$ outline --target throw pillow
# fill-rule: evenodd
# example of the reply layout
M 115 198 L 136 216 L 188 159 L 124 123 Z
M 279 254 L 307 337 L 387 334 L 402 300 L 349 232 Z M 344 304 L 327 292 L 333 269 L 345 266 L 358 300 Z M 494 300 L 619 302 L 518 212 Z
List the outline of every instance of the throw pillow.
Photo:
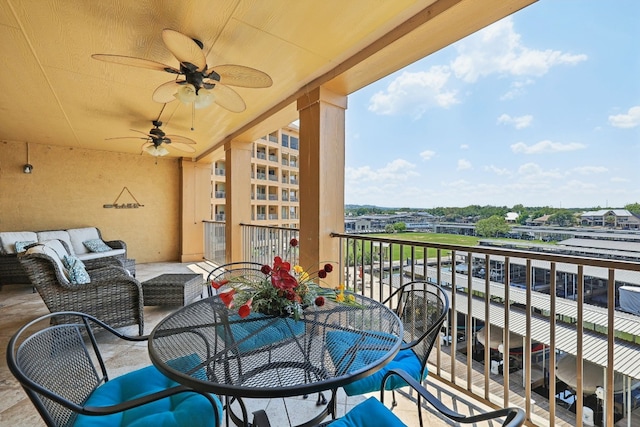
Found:
M 15 244 L 15 249 L 16 253 L 20 253 L 26 251 L 27 247 L 28 246 L 37 243 L 36 241 L 16 241 Z
M 112 248 L 107 245 L 100 239 L 91 239 L 93 240 L 88 240 L 83 242 L 84 245 L 92 252 L 104 252 L 112 250 Z
M 86 270 L 84 263 L 76 257 L 72 256 L 64 256 L 63 263 L 67 269 L 69 274 L 69 279 L 72 284 L 85 284 L 90 283 L 90 279 L 89 275 Z

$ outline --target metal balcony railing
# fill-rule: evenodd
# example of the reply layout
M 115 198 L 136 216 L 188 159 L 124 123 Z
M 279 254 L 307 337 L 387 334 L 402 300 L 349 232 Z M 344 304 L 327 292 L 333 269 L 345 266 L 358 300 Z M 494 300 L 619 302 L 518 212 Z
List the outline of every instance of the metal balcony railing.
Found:
M 426 280 L 441 285 L 450 297 L 450 313 L 430 358 L 430 373 L 476 399 L 499 406 L 517 405 L 525 409 L 530 423 L 537 426 L 588 426 L 593 419 L 599 425 L 640 426 L 640 313 L 632 314 L 619 309 L 623 288 L 638 291 L 640 284 L 640 263 L 481 246 L 459 246 L 336 233 L 331 236 L 340 240 L 339 268 L 340 280 L 348 290 L 383 300 L 397 287 L 415 280 Z M 261 263 L 270 263 L 275 255 L 288 256 L 292 265 L 297 262 L 297 253 L 288 254 L 288 241 L 299 233 L 297 229 L 243 225 L 244 259 Z

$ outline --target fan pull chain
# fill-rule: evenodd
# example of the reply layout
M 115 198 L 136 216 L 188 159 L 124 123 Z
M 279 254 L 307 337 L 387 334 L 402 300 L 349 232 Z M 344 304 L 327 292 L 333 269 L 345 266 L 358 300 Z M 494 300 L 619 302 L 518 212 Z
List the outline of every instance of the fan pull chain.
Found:
M 195 114 L 195 102 L 192 102 L 192 120 L 191 131 L 193 131 L 195 130 L 194 126 Z

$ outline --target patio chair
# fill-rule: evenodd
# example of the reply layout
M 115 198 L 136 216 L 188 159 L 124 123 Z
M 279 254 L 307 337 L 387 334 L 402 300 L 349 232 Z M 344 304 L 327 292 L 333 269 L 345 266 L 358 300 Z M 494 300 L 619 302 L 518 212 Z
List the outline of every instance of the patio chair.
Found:
M 22 326 L 10 339 L 7 350 L 7 363 L 11 372 L 18 380 L 43 419 L 47 426 L 72 426 L 77 427 L 146 425 L 212 427 L 222 425 L 222 405 L 217 396 L 194 391 L 169 379 L 152 365 L 110 379 L 103 358 L 104 346 L 98 344 L 98 338 L 104 338 L 94 333 L 95 328 L 106 331 L 120 339 L 135 342 L 144 341 L 149 338 L 124 335 L 92 316 L 75 312 L 62 312 L 44 315 Z M 196 356 L 174 360 L 176 366 L 197 366 L 200 362 Z M 58 324 L 71 318 L 74 323 Z M 56 325 L 50 325 L 56 317 Z M 123 346 L 118 342 L 115 347 Z
M 440 286 L 423 281 L 414 281 L 403 285 L 382 302 L 386 304 L 397 301 L 396 312 L 403 324 L 404 332 L 403 343 L 398 354 L 386 365 L 380 370 L 371 375 L 342 387 L 348 396 L 358 395 L 380 390 L 382 379 L 391 370 L 400 369 L 419 382 L 423 381 L 428 375 L 427 364 L 428 358 L 435 341 L 439 335 L 442 326 L 449 309 L 448 297 Z M 393 377 L 384 382 L 385 390 L 392 390 L 406 386 L 407 382 L 397 377 Z M 327 337 L 327 341 L 334 340 L 344 341 L 342 334 L 351 334 L 346 332 L 335 332 Z M 393 397 L 392 406 L 396 406 L 395 393 L 392 393 Z M 420 425 L 422 426 L 422 415 L 420 410 Z M 418 395 L 418 406 L 420 406 L 420 395 Z
M 144 333 L 143 293 L 141 284 L 133 277 L 123 267 L 116 263 L 99 268 L 86 270 L 89 283 L 75 284 L 69 278 L 69 270 L 65 268 L 56 252 L 48 247 L 37 248 L 42 252 L 29 252 L 20 256 L 19 260 L 50 312 L 69 311 L 83 312 L 96 317 L 106 322 L 113 327 L 120 327 L 132 325 L 138 325 L 138 332 L 140 336 Z
M 338 419 L 325 422 L 316 427 L 403 427 L 408 426 L 396 416 L 384 403 L 384 398 L 386 383 L 399 377 L 419 395 L 419 401 L 423 400 L 427 402 L 448 419 L 456 423 L 469 424 L 492 420 L 498 421 L 503 418 L 502 427 L 518 427 L 524 425 L 526 415 L 523 409 L 512 407 L 478 413 L 474 415 L 467 416 L 459 413 L 447 407 L 411 375 L 400 369 L 392 369 L 385 374 L 379 387 L 380 391 L 380 400 L 371 397 L 357 405 L 344 416 Z M 264 410 L 260 410 L 253 413 L 254 418 L 253 427 L 270 427 L 268 416 Z M 422 412 L 420 407 L 419 414 Z
M 265 274 L 261 272 L 262 264 L 248 261 L 241 261 L 237 262 L 234 262 L 221 265 L 210 272 L 207 277 L 206 281 L 209 285 L 208 290 L 209 297 L 214 295 L 214 290 L 212 286 L 210 286 L 212 280 L 218 282 L 222 280 L 240 277 L 244 277 L 248 279 L 256 278 L 259 279 L 265 279 Z

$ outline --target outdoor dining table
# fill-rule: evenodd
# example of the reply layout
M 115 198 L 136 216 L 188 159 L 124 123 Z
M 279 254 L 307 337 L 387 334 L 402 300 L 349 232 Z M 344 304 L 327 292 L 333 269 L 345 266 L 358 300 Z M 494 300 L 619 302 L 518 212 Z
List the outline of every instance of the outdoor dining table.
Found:
M 164 374 L 175 381 L 196 390 L 224 396 L 227 401 L 227 415 L 238 425 L 249 425 L 249 417 L 242 398 L 277 398 L 308 395 L 315 392 L 331 391 L 331 398 L 315 417 L 300 426 L 312 426 L 336 411 L 335 393 L 339 387 L 374 373 L 395 357 L 402 342 L 403 330 L 402 322 L 390 308 L 370 298 L 356 295 L 355 301 L 347 304 L 327 298 L 324 305 L 307 307 L 299 319 L 257 313 L 241 318 L 235 310 L 227 308 L 217 295 L 194 302 L 165 317 L 151 332 L 148 342 L 150 360 Z M 231 401 L 240 403 L 242 414 L 238 415 L 228 409 Z

